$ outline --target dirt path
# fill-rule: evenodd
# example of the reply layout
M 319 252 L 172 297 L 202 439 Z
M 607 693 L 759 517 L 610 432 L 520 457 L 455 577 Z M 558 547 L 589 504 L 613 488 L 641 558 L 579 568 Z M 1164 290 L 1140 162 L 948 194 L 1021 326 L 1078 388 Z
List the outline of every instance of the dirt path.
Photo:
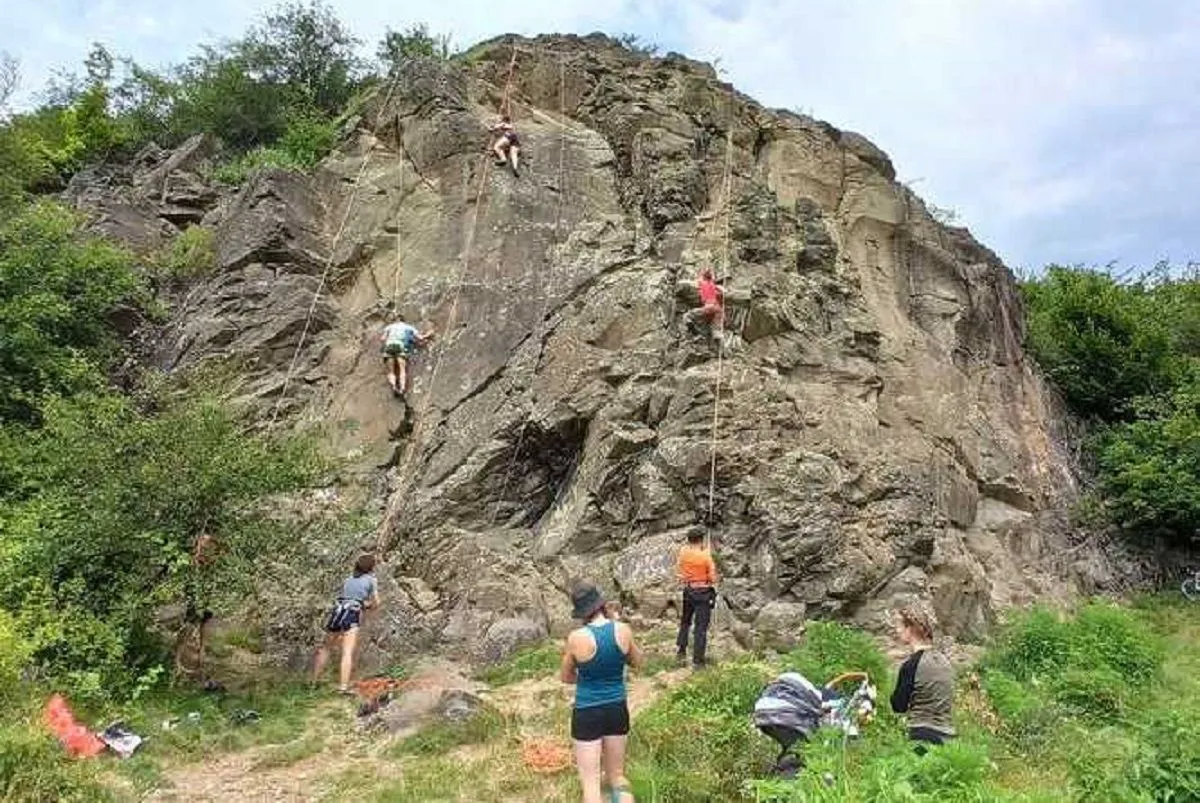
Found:
M 324 706 L 309 720 L 306 728 L 287 744 L 263 746 L 165 769 L 163 784 L 145 799 L 163 803 L 190 801 L 276 801 L 286 803 L 371 795 L 354 795 L 354 787 L 362 778 L 380 786 L 403 779 L 403 764 L 387 752 L 401 737 L 386 733 L 367 733 L 356 725 L 352 707 L 339 699 Z M 507 716 L 517 728 L 516 738 L 547 738 L 567 744 L 566 726 L 569 716 L 571 690 L 553 677 L 541 677 L 481 691 L 481 696 Z M 635 714 L 690 676 L 690 669 L 671 669 L 652 675 L 632 675 L 628 689 L 631 712 Z M 467 767 L 497 753 L 497 745 L 487 743 L 456 748 L 454 755 Z M 452 687 L 450 678 L 442 678 Z

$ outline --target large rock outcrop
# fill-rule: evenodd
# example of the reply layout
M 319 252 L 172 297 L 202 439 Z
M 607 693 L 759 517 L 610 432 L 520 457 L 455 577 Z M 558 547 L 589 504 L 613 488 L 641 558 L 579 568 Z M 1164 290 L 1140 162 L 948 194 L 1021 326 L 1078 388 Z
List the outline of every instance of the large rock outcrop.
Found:
M 896 177 L 888 156 L 861 136 L 791 113 L 766 109 L 718 80 L 711 67 L 674 55 L 650 59 L 593 36 L 495 39 L 450 62 L 412 60 L 368 102 L 353 134 L 311 177 L 265 172 L 204 218 L 217 232 L 219 271 L 192 292 L 162 344 L 163 364 L 180 367 L 213 355 L 235 360 L 264 412 L 283 399 L 295 422 L 322 422 L 332 449 L 356 467 L 355 481 L 378 491 L 380 525 L 361 540 L 385 550 L 390 613 L 373 633 L 374 648 L 393 653 L 442 647 L 490 660 L 562 626 L 567 608 L 561 594 L 570 577 L 595 577 L 640 616 L 658 616 L 673 598 L 672 552 L 690 528 L 704 527 L 718 545 L 728 619 L 783 640 L 809 616 L 851 618 L 878 627 L 888 607 L 906 599 L 926 599 L 953 636 L 977 639 L 1003 606 L 1073 594 L 1075 583 L 1061 511 L 1075 491 L 1052 399 L 1022 355 L 1021 306 L 1010 271 L 966 231 L 941 225 Z M 377 355 L 379 326 L 395 316 L 438 327 L 437 345 L 417 360 L 410 410 L 390 397 Z M 728 330 L 724 346 L 684 325 L 697 269 L 711 265 L 726 279 Z M 520 179 L 490 165 L 486 125 L 507 97 L 522 138 L 524 163 Z M 317 608 L 327 576 L 306 589 Z

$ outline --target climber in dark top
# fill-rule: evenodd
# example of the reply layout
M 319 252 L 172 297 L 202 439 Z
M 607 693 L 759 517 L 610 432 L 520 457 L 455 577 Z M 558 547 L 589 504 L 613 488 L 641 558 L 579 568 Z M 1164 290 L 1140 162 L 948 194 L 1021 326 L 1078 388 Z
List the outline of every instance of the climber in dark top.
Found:
M 899 669 L 897 682 L 890 701 L 894 712 L 907 715 L 909 738 L 919 743 L 917 752 L 923 752 L 925 744 L 941 744 L 956 735 L 952 725 L 952 708 L 954 689 L 954 671 L 945 655 L 933 648 L 933 628 L 930 618 L 917 609 L 905 608 L 897 613 L 897 636 L 913 652 Z
M 519 175 L 519 159 L 520 143 L 518 135 L 508 114 L 502 116 L 498 123 L 492 127 L 491 132 L 498 135 L 492 149 L 495 154 L 497 166 L 506 166 L 510 160 L 514 175 Z

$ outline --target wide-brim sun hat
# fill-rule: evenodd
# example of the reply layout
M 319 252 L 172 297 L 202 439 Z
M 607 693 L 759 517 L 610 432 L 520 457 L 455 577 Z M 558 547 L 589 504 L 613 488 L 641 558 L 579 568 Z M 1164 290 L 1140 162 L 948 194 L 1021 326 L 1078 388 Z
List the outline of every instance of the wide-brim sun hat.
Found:
M 571 592 L 571 598 L 573 606 L 572 617 L 576 619 L 587 619 L 605 604 L 605 597 L 598 587 L 591 583 L 583 582 L 574 586 Z

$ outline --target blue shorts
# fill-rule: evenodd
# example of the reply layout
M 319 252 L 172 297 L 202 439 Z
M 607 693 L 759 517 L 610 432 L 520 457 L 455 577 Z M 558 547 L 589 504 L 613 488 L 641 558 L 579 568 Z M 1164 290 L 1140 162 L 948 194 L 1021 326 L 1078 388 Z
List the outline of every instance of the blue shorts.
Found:
M 385 345 L 383 351 L 384 355 L 390 357 L 396 357 L 407 358 L 410 353 L 410 346 L 404 343 L 398 342 L 392 342 Z
M 331 610 L 325 625 L 325 630 L 330 633 L 343 633 L 360 626 L 362 609 L 360 605 L 337 602 Z

